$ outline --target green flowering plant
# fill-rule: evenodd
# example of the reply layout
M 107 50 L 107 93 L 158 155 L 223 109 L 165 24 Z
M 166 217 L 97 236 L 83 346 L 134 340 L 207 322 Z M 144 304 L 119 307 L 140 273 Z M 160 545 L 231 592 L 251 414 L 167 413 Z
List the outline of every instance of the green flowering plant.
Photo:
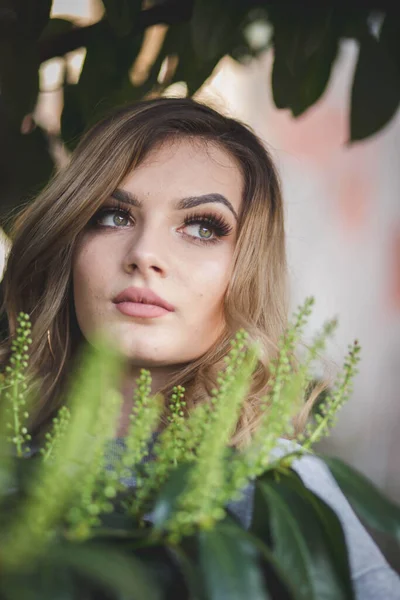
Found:
M 354 599 L 346 542 L 338 516 L 325 502 L 305 486 L 293 467 L 300 457 L 313 454 L 313 445 L 329 432 L 342 405 L 349 398 L 361 353 L 357 341 L 350 345 L 342 370 L 300 436 L 294 431 L 293 420 L 302 407 L 312 379 L 312 367 L 338 322 L 329 320 L 313 340 L 304 359 L 296 365 L 292 359 L 315 300 L 309 297 L 296 313 L 280 341 L 277 356 L 270 364 L 269 390 L 261 400 L 261 421 L 248 446 L 234 449 L 230 443 L 261 351 L 244 330 L 237 331 L 210 398 L 187 413 L 184 386 L 176 386 L 168 402 L 168 423 L 160 432 L 158 428 L 164 408 L 162 396 L 151 393 L 151 373 L 143 368 L 136 382 L 128 431 L 121 445 L 113 441 L 122 404 L 118 386 L 124 363 L 120 355 L 101 340 L 85 349 L 69 390 L 67 401 L 57 414 L 41 448 L 32 448 L 28 425 L 30 402 L 27 378 L 31 332 L 29 316 L 21 313 L 9 363 L 3 372 L 0 411 L 0 600 L 151 599 L 229 600 L 290 598 L 295 600 Z M 359 515 L 372 527 L 400 537 L 400 510 L 359 473 L 338 459 L 320 456 Z M 252 501 L 253 511 L 248 523 L 238 514 L 238 504 Z

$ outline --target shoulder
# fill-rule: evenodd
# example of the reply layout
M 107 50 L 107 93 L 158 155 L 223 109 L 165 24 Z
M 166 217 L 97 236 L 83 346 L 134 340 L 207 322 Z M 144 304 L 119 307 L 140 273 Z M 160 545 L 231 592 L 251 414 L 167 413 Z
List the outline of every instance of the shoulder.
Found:
M 388 564 L 381 552 L 359 520 L 325 464 L 317 457 L 310 455 L 296 460 L 293 464 L 293 468 L 298 474 L 307 488 L 317 495 L 335 511 L 342 525 L 349 553 L 350 565 L 356 600 L 400 600 L 400 578 Z M 238 501 L 230 503 L 229 507 L 247 529 L 251 523 L 254 495 L 254 484 L 253 482 L 243 490 L 242 498 Z M 272 458 L 277 458 L 295 450 L 299 447 L 292 442 L 282 439 L 272 454 Z
M 303 481 L 306 486 L 328 504 L 336 513 L 341 522 L 348 547 L 351 570 L 357 599 L 362 600 L 375 600 L 380 597 L 386 600 L 400 600 L 400 578 L 388 564 L 381 552 L 359 520 L 328 469 L 324 463 L 316 457 L 310 456 L 305 456 L 293 462 L 293 467 Z

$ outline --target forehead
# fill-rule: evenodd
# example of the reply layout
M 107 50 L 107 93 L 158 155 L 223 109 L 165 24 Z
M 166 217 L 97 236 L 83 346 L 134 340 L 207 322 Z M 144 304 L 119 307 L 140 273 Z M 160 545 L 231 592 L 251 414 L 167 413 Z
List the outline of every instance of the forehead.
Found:
M 166 196 L 175 199 L 182 197 L 212 193 L 219 193 L 227 196 L 239 213 L 242 200 L 243 190 L 243 179 L 239 165 L 235 158 L 227 151 L 217 144 L 198 140 L 185 139 L 166 141 L 160 146 L 153 149 L 138 166 L 133 169 L 123 180 L 118 187 L 134 193 L 138 196 L 146 197 L 156 195 Z

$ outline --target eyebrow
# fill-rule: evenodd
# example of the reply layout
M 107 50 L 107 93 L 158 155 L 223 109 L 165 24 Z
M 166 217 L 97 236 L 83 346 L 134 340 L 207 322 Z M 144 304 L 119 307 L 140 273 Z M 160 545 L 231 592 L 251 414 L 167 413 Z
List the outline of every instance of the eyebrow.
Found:
M 184 198 L 178 201 L 176 205 L 176 209 L 179 210 L 189 209 L 203 204 L 212 203 L 220 203 L 227 207 L 235 217 L 236 221 L 238 221 L 238 216 L 232 205 L 226 197 L 218 193 L 210 193 L 202 195 Z M 138 208 L 142 208 L 143 204 L 130 192 L 117 188 L 112 192 L 111 196 L 117 200 L 131 205 Z

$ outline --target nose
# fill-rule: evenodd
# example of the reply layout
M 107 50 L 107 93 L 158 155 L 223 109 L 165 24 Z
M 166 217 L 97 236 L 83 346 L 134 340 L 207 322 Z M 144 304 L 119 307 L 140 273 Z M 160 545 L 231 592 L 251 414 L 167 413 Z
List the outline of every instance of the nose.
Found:
M 136 226 L 132 237 L 129 241 L 124 256 L 124 270 L 130 274 L 137 272 L 145 277 L 152 272 L 167 277 L 166 250 L 167 245 L 159 227 L 149 225 L 148 227 L 143 227 Z

